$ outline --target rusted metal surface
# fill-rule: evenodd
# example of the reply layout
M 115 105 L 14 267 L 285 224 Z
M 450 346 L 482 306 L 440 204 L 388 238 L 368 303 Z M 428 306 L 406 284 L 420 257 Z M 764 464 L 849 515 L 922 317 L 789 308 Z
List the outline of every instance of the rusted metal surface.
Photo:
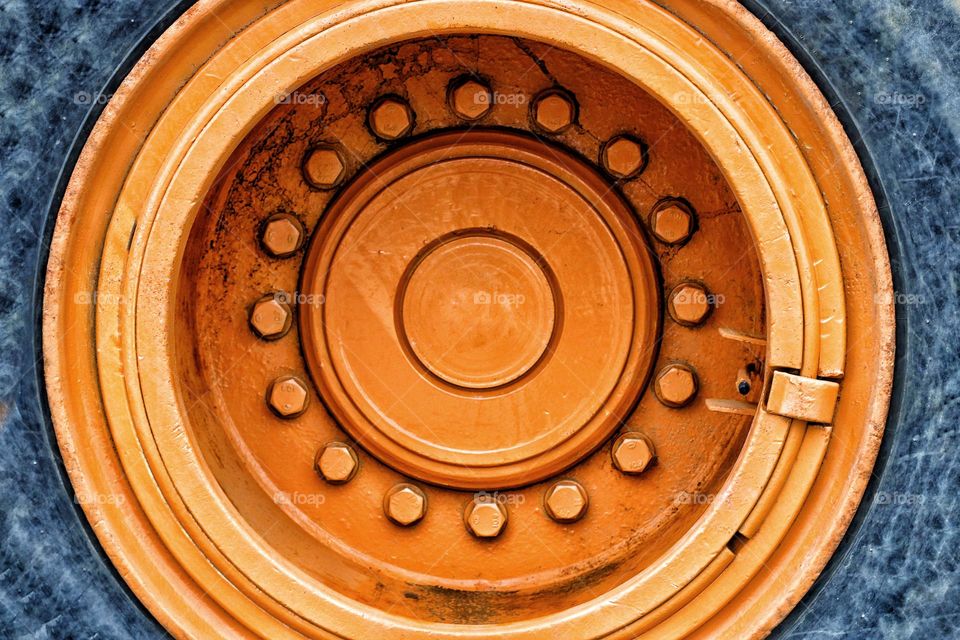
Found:
M 153 124 L 149 138 L 128 137 L 112 114 L 101 123 L 79 165 L 55 235 L 44 315 L 51 409 L 75 484 L 113 483 L 132 495 L 129 511 L 96 512 L 107 546 L 138 593 L 176 635 L 428 638 L 759 636 L 802 592 L 848 521 L 876 449 L 886 398 L 892 325 L 886 309 L 847 309 L 845 292 L 870 300 L 890 284 L 874 212 L 860 173 L 828 112 L 801 110 L 821 99 L 798 71 L 772 73 L 787 55 L 735 6 L 676 3 L 684 22 L 646 1 L 628 7 L 638 26 L 625 29 L 614 11 L 599 6 L 579 18 L 554 4 L 454 2 L 344 5 L 344 13 L 321 19 L 307 3 L 291 2 L 260 15 L 224 0 L 215 20 L 237 27 L 224 44 L 202 9 L 177 28 L 130 82 L 150 90 L 118 94 L 117 115 L 132 111 Z M 95 280 L 99 291 L 96 316 L 67 302 Z M 831 149 L 846 160 L 839 169 L 803 149 Z M 760 46 L 741 69 L 723 51 L 751 49 Z M 411 27 L 428 19 L 444 33 L 425 34 Z M 159 53 L 187 50 L 197 67 Z M 102 162 L 106 148 L 131 162 Z M 180 80 L 168 86 L 154 76 L 158 69 Z M 239 52 L 263 52 L 243 68 Z M 767 579 L 802 587 L 769 589 Z M 827 541 L 806 532 L 831 531 Z

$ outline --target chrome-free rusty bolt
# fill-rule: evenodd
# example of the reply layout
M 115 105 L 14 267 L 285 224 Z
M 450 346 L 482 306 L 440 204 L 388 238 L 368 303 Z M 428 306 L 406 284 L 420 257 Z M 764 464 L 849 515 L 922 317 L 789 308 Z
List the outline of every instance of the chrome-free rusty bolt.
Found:
M 695 371 L 687 364 L 673 363 L 666 366 L 657 374 L 654 385 L 654 391 L 656 396 L 664 405 L 675 408 L 680 408 L 690 403 L 696 395 L 698 390 L 698 381 Z
M 288 304 L 281 300 L 282 294 L 270 294 L 257 301 L 250 310 L 249 323 L 256 336 L 266 340 L 277 340 L 288 332 L 292 324 L 292 311 Z
M 603 146 L 601 152 L 601 163 L 608 173 L 619 179 L 630 179 L 641 173 L 647 164 L 647 152 L 645 144 L 638 139 L 631 136 L 622 135 L 610 139 Z
M 488 86 L 477 80 L 468 77 L 456 80 L 450 85 L 449 96 L 449 103 L 452 110 L 461 118 L 471 121 L 480 119 L 490 111 L 492 104 L 492 94 Z
M 547 491 L 544 498 L 544 506 L 547 513 L 552 519 L 560 523 L 569 523 L 576 522 L 584 516 L 588 507 L 588 496 L 583 486 L 572 480 L 562 480 L 553 484 Z
M 675 245 L 684 243 L 689 239 L 695 229 L 695 218 L 690 206 L 681 200 L 673 199 L 668 199 L 657 204 L 651 213 L 649 223 L 651 231 L 657 240 L 665 244 Z
M 368 124 L 372 132 L 379 138 L 389 141 L 398 139 L 410 133 L 414 127 L 415 117 L 413 112 L 405 100 L 397 96 L 386 96 L 379 99 L 371 108 L 368 117 Z
M 302 166 L 304 176 L 307 182 L 316 189 L 327 190 L 335 188 L 343 181 L 346 171 L 344 158 L 340 150 L 331 146 L 319 146 L 308 151 L 304 158 Z
M 280 213 L 269 217 L 263 225 L 261 236 L 261 243 L 265 251 L 274 257 L 282 258 L 291 256 L 302 246 L 305 236 L 304 226 L 295 216 L 285 213 Z
M 464 521 L 469 532 L 479 538 L 493 538 L 499 536 L 507 524 L 508 514 L 506 508 L 495 497 L 483 495 L 477 497 L 468 504 L 464 513 Z
M 387 492 L 384 498 L 384 512 L 391 521 L 400 526 L 410 526 L 420 521 L 426 515 L 427 503 L 426 496 L 422 490 L 416 486 L 408 483 L 402 483 L 394 486 Z
M 355 475 L 359 467 L 359 459 L 353 448 L 348 444 L 340 442 L 332 442 L 325 445 L 317 452 L 315 460 L 315 470 L 324 480 L 331 484 L 343 484 L 350 481 Z
M 308 392 L 305 383 L 296 376 L 287 375 L 277 378 L 271 385 L 267 395 L 268 403 L 271 409 L 281 418 L 290 419 L 301 415 L 306 410 L 308 403 Z
M 638 432 L 628 432 L 621 435 L 615 442 L 612 449 L 612 456 L 614 467 L 624 474 L 640 474 L 648 468 L 655 458 L 656 454 L 652 441 L 645 435 Z
M 704 285 L 696 282 L 683 282 L 674 287 L 668 297 L 668 312 L 674 321 L 684 326 L 696 326 L 703 323 L 709 315 L 712 309 L 713 296 Z
M 563 132 L 572 125 L 576 118 L 576 105 L 573 99 L 565 90 L 553 89 L 542 93 L 535 98 L 532 106 L 535 123 L 547 133 L 555 134 Z

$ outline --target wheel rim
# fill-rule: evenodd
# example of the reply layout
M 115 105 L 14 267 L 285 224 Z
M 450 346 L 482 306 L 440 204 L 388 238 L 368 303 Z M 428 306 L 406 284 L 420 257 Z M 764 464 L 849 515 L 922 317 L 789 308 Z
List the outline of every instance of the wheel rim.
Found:
M 118 121 L 103 121 L 83 156 L 58 224 L 48 280 L 44 334 L 52 414 L 77 487 L 126 493 L 137 508 L 106 513 L 108 552 L 133 570 L 132 585 L 170 628 L 195 633 L 217 619 L 254 634 L 424 637 L 678 636 L 701 630 L 760 633 L 820 567 L 802 571 L 784 594 L 749 600 L 762 562 L 795 562 L 802 551 L 825 559 L 850 516 L 824 513 L 831 500 L 855 505 L 874 454 L 888 395 L 892 323 L 883 296 L 890 286 L 879 230 L 859 169 L 829 116 L 790 122 L 812 141 L 847 153 L 839 185 L 826 185 L 824 167 L 804 155 L 754 84 L 784 59 L 768 60 L 749 78 L 732 70 L 714 48 L 699 56 L 684 48 L 697 34 L 665 11 L 645 4 L 628 12 L 644 28 L 597 7 L 577 17 L 551 5 L 440 3 L 428 7 L 443 37 L 422 45 L 424 4 L 361 6 L 314 17 L 296 2 L 271 12 L 230 42 L 263 53 L 227 73 L 235 95 L 194 82 L 178 93 L 137 94 L 170 59 L 145 63 L 129 82 L 123 105 L 171 103 L 145 143 L 109 149 L 137 159 L 126 174 L 104 162 Z M 453 63 L 423 66 L 441 72 L 431 106 L 417 105 L 406 84 L 370 94 L 350 133 L 329 128 L 290 144 L 277 175 L 297 178 L 293 212 L 273 202 L 248 220 L 232 190 L 268 127 L 296 108 L 297 91 L 388 52 L 403 61 L 402 46 L 455 52 L 457 38 L 492 50 L 509 45 L 593 70 L 591 76 L 525 90 L 529 103 L 503 106 L 494 98 L 504 79 Z M 612 286 L 564 271 L 575 260 L 544 249 L 545 212 L 530 209 L 536 229 L 508 228 L 518 206 L 491 206 L 481 185 L 473 188 L 486 216 L 426 216 L 444 222 L 404 240 L 401 214 L 363 191 L 391 174 L 435 173 L 453 149 L 475 167 L 456 170 L 458 188 L 507 158 L 567 179 L 606 223 L 622 229 L 593 247 Z M 491 426 L 480 441 L 466 429 L 433 436 L 459 414 L 502 396 L 517 400 L 489 415 L 559 408 L 551 364 L 573 369 L 591 354 L 589 397 L 602 404 L 562 411 L 563 419 L 526 433 L 487 417 L 463 422 Z M 495 307 L 477 329 L 486 341 L 502 340 L 499 359 L 443 349 L 444 331 L 476 314 L 447 304 L 463 292 L 484 293 L 475 269 L 457 273 L 464 260 L 495 267 L 531 308 Z M 684 125 L 681 152 L 598 107 L 602 74 L 655 111 L 654 123 Z M 424 384 L 418 412 L 449 396 L 457 400 L 431 418 L 359 409 L 384 405 L 377 376 L 349 378 L 359 364 L 384 363 L 390 379 Z M 699 190 L 668 186 L 667 167 L 683 177 L 683 161 L 663 161 L 693 155 L 686 170 L 711 175 L 740 208 L 711 217 Z M 615 308 L 612 341 L 589 343 L 587 292 L 602 289 Z M 732 6 L 700 10 L 678 4 L 676 13 L 705 30 L 733 20 L 747 34 L 758 27 Z M 629 524 L 638 533 L 605 552 L 590 526 L 616 526 L 632 502 L 650 506 Z M 435 565 L 398 550 L 409 544 L 467 549 L 467 559 Z M 74 444 L 80 437 L 117 450 L 115 464 L 96 474 Z M 207 590 L 215 603 L 190 612 L 190 591 L 144 593 L 151 580 Z M 822 517 L 833 541 L 774 550 Z M 210 34 L 201 11 L 175 29 L 159 48 Z M 383 237 L 344 246 L 345 230 L 368 215 Z M 523 548 L 523 533 L 561 549 L 556 562 L 540 561 Z M 230 341 L 251 341 L 243 375 L 231 375 Z M 390 316 L 385 339 L 365 341 L 380 325 L 363 321 L 363 307 Z M 96 311 L 75 304 L 97 266 Z M 117 186 L 113 207 L 95 206 L 111 192 L 87 188 L 103 174 Z M 362 270 L 385 277 L 386 283 L 354 296 Z M 820 484 L 823 474 L 857 479 L 832 496 Z M 120 541 L 140 529 L 155 546 L 137 553 Z M 709 424 L 721 442 L 699 446 L 692 422 Z M 723 280 L 702 265 L 732 263 L 737 255 L 746 262 Z M 364 257 L 384 242 L 397 258 L 391 267 Z M 494 169 L 500 193 L 517 193 L 515 175 Z M 61 375 L 68 361 L 91 363 L 80 381 Z M 844 300 L 844 293 L 878 301 L 864 314 Z M 77 418 L 84 405 L 105 416 L 91 425 Z M 842 214 L 822 196 L 833 188 L 834 201 L 858 203 Z M 862 235 L 840 226 L 846 214 L 868 228 Z M 598 42 L 587 61 L 569 43 Z M 460 33 L 510 33 L 527 40 L 464 36 Z M 835 418 L 831 395 L 845 372 Z M 207 322 L 211 302 L 228 318 Z M 492 105 L 462 99 L 489 91 Z M 428 71 L 399 75 L 428 84 Z M 226 16 L 240 19 L 243 11 L 225 2 Z M 96 324 L 96 339 L 74 329 Z M 205 94 L 209 108 L 186 107 Z M 753 249 L 733 252 L 732 237 Z M 226 53 L 208 64 L 232 66 Z M 378 507 L 358 513 L 365 496 Z M 525 398 L 540 380 L 548 390 Z M 733 600 L 741 618 L 725 617 Z M 862 266 L 864 280 L 844 278 Z

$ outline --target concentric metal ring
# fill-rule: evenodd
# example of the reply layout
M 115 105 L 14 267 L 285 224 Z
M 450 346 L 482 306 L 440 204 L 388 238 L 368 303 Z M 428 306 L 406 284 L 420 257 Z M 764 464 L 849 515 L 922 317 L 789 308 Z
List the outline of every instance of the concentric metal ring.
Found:
M 118 492 L 124 500 L 84 505 L 126 579 L 168 627 L 182 635 L 240 634 L 369 637 L 631 637 L 647 630 L 674 638 L 698 631 L 719 638 L 763 633 L 799 597 L 837 542 L 860 495 L 882 428 L 891 366 L 892 316 L 882 303 L 866 314 L 845 297 L 873 299 L 890 287 L 879 226 L 854 156 L 818 93 L 759 24 L 733 6 L 675 3 L 676 16 L 650 3 L 583 7 L 575 14 L 559 4 L 438 2 L 358 3 L 332 11 L 300 1 L 266 11 L 231 1 L 192 13 L 164 38 L 127 82 L 83 153 L 60 215 L 51 254 L 43 321 L 51 410 L 73 482 L 86 494 Z M 425 35 L 420 24 L 436 25 L 442 33 L 508 33 L 568 50 L 590 42 L 589 59 L 643 87 L 688 126 L 719 164 L 752 231 L 765 287 L 765 337 L 730 330 L 723 334 L 746 346 L 765 342 L 765 379 L 780 369 L 843 380 L 832 429 L 768 413 L 761 395 L 756 406 L 727 401 L 712 406 L 727 415 L 753 414 L 753 425 L 730 472 L 683 536 L 645 559 L 643 570 L 566 611 L 564 599 L 541 599 L 539 615 L 521 605 L 515 619 L 488 619 L 451 626 L 418 609 L 406 615 L 363 599 L 352 556 L 306 519 L 295 501 L 279 502 L 267 492 L 274 477 L 230 484 L 228 470 L 256 460 L 233 425 L 213 419 L 220 407 L 191 394 L 192 359 L 181 351 L 192 326 L 180 322 L 181 280 L 190 230 L 204 222 L 200 205 L 241 140 L 275 105 L 275 90 L 291 91 L 348 57 Z M 510 514 L 511 525 L 484 549 L 508 557 L 525 520 Z M 251 394 L 262 409 L 263 381 L 293 373 L 264 365 Z M 573 123 L 554 132 L 568 141 L 591 115 L 582 104 Z M 463 509 L 463 502 L 431 497 L 431 516 Z M 285 340 L 256 345 L 294 360 L 298 346 Z M 397 479 L 372 470 L 377 505 Z M 360 476 L 324 495 L 331 503 L 362 484 Z M 97 309 L 76 303 L 97 281 Z M 227 320 L 249 333 L 245 304 Z M 604 514 L 602 499 L 591 489 L 591 513 L 584 521 Z M 660 470 L 669 461 L 670 441 L 656 444 Z M 440 534 L 424 522 L 401 535 Z M 277 447 L 277 426 L 271 422 L 264 440 Z M 463 601 L 478 602 L 465 584 L 457 583 Z M 314 472 L 284 469 L 297 482 Z M 289 439 L 303 423 L 294 421 L 284 435 Z M 498 609 L 490 606 L 471 609 L 473 616 Z M 274 286 L 249 292 L 251 301 Z M 125 121 L 148 129 L 130 131 Z

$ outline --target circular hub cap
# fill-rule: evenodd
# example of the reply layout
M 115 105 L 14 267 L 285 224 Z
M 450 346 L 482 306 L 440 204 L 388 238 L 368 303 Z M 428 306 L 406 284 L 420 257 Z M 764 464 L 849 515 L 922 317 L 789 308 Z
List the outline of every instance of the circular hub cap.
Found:
M 649 251 L 629 207 L 592 167 L 547 143 L 513 133 L 480 130 L 442 134 L 403 147 L 365 169 L 326 213 L 306 258 L 301 289 L 308 299 L 324 299 L 324 305 L 303 305 L 300 316 L 306 358 L 325 399 L 343 427 L 366 448 L 392 466 L 422 480 L 463 488 L 493 489 L 539 481 L 583 457 L 612 433 L 642 389 L 656 353 L 659 289 Z
M 494 230 L 460 230 L 440 239 L 420 252 L 404 275 L 396 301 L 398 339 L 421 366 L 451 385 L 465 389 L 480 390 L 502 387 L 520 379 L 543 358 L 554 337 L 558 310 L 562 308 L 559 289 L 554 287 L 543 258 L 516 236 L 507 236 Z

